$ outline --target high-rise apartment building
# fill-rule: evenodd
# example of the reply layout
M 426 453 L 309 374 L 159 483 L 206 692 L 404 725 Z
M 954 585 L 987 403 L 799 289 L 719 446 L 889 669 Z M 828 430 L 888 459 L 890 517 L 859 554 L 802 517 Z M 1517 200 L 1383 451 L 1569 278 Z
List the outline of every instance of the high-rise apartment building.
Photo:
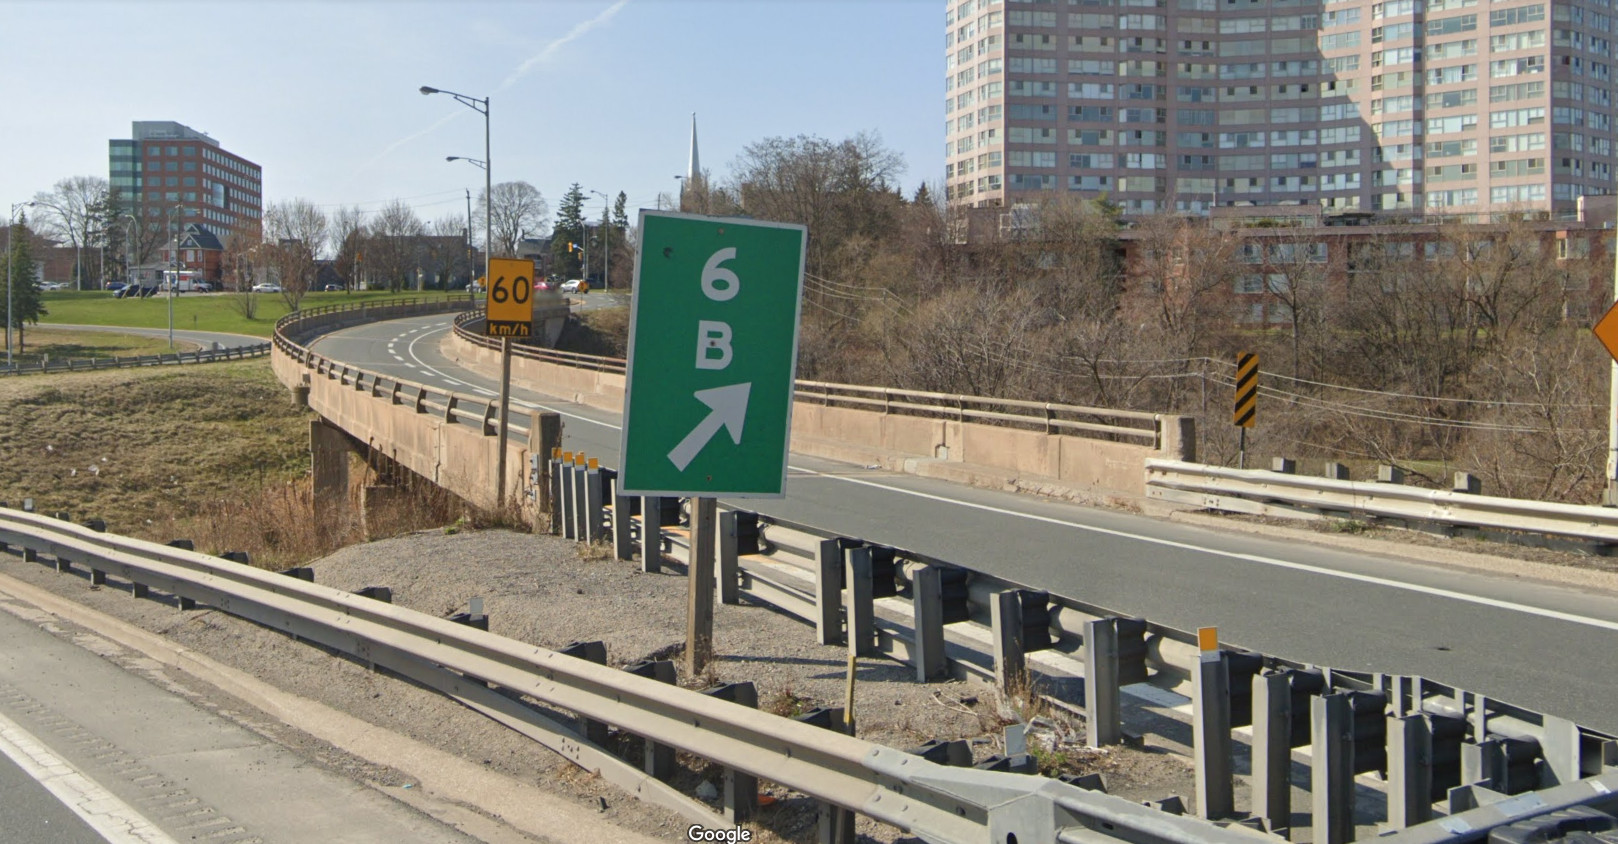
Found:
M 173 231 L 195 223 L 224 243 L 234 234 L 256 235 L 262 224 L 262 171 L 258 165 L 226 149 L 206 134 L 172 121 L 135 121 L 131 139 L 109 140 L 109 182 L 124 203 L 124 211 L 134 215 L 149 232 L 170 232 L 154 241 L 159 244 L 173 239 Z M 195 253 L 189 258 L 182 254 L 181 262 L 196 269 L 203 265 L 203 258 Z M 164 262 L 173 257 L 164 252 Z
M 946 183 L 950 201 L 963 206 L 1007 206 L 1059 194 L 1089 198 L 1105 194 L 1128 214 L 1206 213 L 1210 206 L 1311 205 L 1329 213 L 1358 212 L 1470 216 L 1508 208 L 1573 213 L 1579 196 L 1613 193 L 1614 0 L 957 0 L 946 8 Z

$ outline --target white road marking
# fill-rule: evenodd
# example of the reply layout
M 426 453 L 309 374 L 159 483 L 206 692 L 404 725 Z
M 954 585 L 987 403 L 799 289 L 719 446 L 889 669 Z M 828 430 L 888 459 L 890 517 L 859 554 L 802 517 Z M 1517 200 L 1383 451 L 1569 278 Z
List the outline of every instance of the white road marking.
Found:
M 1208 554 L 1231 559 L 1439 597 L 1617 632 L 1618 622 L 1423 585 L 1408 583 L 1376 576 L 1332 569 L 1254 554 L 1205 548 L 1187 543 L 1085 524 L 946 497 L 864 479 L 824 473 L 788 464 L 789 470 L 824 478 L 991 513 L 1178 549 Z M 621 426 L 542 405 L 533 405 L 537 409 L 552 410 L 567 418 L 598 425 L 621 432 Z M 448 380 L 448 375 L 427 368 Z
M 56 756 L 42 743 L 16 723 L 0 714 L 0 751 L 49 791 L 64 805 L 111 844 L 176 844 L 175 840 L 160 830 L 146 818 L 67 762 Z
M 393 354 L 392 356 L 395 360 L 400 362 L 404 362 L 404 358 L 397 354 Z
M 495 392 L 479 387 L 474 386 L 472 389 L 479 394 L 492 397 L 499 395 Z

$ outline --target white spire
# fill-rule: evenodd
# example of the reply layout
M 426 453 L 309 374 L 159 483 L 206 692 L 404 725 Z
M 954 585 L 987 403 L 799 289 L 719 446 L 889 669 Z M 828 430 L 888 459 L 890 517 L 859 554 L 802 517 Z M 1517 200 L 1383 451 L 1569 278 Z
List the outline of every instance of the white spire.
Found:
M 687 181 L 700 178 L 701 174 L 698 152 L 696 113 L 693 111 L 689 161 L 688 166 Z

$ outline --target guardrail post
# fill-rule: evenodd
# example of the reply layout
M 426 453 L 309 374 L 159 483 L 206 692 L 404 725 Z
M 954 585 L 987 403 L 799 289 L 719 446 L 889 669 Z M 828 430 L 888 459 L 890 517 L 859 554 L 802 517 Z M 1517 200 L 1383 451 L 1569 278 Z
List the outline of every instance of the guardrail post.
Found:
M 1379 465 L 1377 469 L 1377 482 L 1382 483 L 1399 484 L 1403 484 L 1405 475 L 1404 470 L 1396 466 L 1388 465 Z
M 742 771 L 727 767 L 724 771 L 721 803 L 726 823 L 739 825 L 751 820 L 757 812 L 758 783 L 757 778 Z M 703 694 L 753 709 L 758 709 L 757 691 L 754 683 L 749 681 L 727 684 L 706 690 Z
M 668 781 L 673 778 L 675 769 L 675 749 L 671 746 L 643 738 L 644 746 L 644 769 L 645 773 L 661 781 Z M 672 685 L 677 683 L 677 672 L 674 663 L 668 660 L 638 662 L 623 669 L 629 673 Z
M 726 605 L 739 605 L 741 573 L 739 563 L 739 556 L 758 554 L 760 550 L 758 520 L 757 514 L 749 511 L 724 511 L 719 517 L 718 593 L 720 602 Z
M 817 844 L 856 844 L 854 812 L 831 803 L 818 800 Z M 839 732 L 846 732 L 843 707 L 815 708 L 799 716 L 794 720 Z
M 1084 625 L 1084 642 L 1085 698 L 1088 747 L 1097 748 L 1118 743 L 1122 737 L 1121 708 L 1121 690 L 1118 682 L 1119 668 L 1117 618 L 1103 618 L 1086 621 Z
M 872 548 L 868 545 L 863 544 L 848 550 L 845 556 L 844 598 L 846 602 L 844 614 L 848 651 L 851 656 L 869 655 L 875 651 L 874 601 L 872 591 Z
M 563 534 L 565 519 L 564 506 L 566 486 L 564 476 L 565 466 L 560 448 L 556 447 L 551 450 L 551 458 L 548 463 L 549 505 L 549 534 L 559 536 Z
M 1273 457 L 1272 462 L 1271 471 L 1284 474 L 1296 474 L 1296 461 L 1292 459 L 1283 457 Z
M 585 479 L 585 504 L 584 513 L 585 519 L 585 542 L 594 542 L 603 537 L 603 509 L 605 500 L 604 487 L 605 477 L 601 468 L 593 466 L 586 470 Z
M 564 452 L 560 476 L 560 497 L 561 537 L 568 539 L 577 539 L 576 529 L 577 525 L 575 515 L 577 486 L 575 482 L 576 472 L 571 453 Z
M 996 685 L 1003 693 L 1026 681 L 1026 659 L 1022 648 L 1021 633 L 1022 625 L 1020 596 L 1015 589 L 995 593 L 990 608 Z
M 1354 765 L 1351 733 L 1353 716 L 1348 694 L 1330 694 L 1311 698 L 1312 759 L 1311 764 L 1311 798 L 1313 841 L 1319 844 L 1343 844 L 1354 840 Z
M 1432 736 L 1426 718 L 1420 714 L 1389 716 L 1387 723 L 1389 770 L 1387 793 L 1387 814 L 1389 828 L 1397 830 L 1430 820 L 1432 816 L 1433 767 L 1432 762 Z
M 1228 664 L 1223 651 L 1216 649 L 1203 649 L 1193 677 L 1193 736 L 1198 815 L 1207 819 L 1221 818 L 1234 811 L 1233 762 Z
M 1348 467 L 1344 464 L 1336 462 L 1326 462 L 1323 467 L 1323 477 L 1336 480 L 1350 480 L 1350 475 Z
M 1452 488 L 1454 492 L 1475 495 L 1481 494 L 1481 479 L 1467 472 L 1454 472 Z
M 936 566 L 921 566 L 912 575 L 912 596 L 913 628 L 915 632 L 913 659 L 917 681 L 923 683 L 946 675 L 948 670 L 945 646 L 941 572 Z
M 600 641 L 575 641 L 559 649 L 558 653 L 568 656 L 581 659 L 600 665 L 606 665 L 606 645 Z M 609 727 L 607 723 L 590 718 L 585 713 L 577 713 L 579 733 L 588 741 L 602 748 L 606 748 L 609 740 Z
M 614 557 L 619 560 L 632 560 L 634 556 L 634 547 L 633 530 L 635 517 L 641 515 L 641 498 L 634 496 L 617 495 L 618 484 L 615 480 L 614 486 L 613 523 L 613 535 Z
M 816 553 L 816 622 L 817 642 L 822 645 L 835 645 L 844 643 L 842 626 L 840 593 L 843 585 L 845 549 L 849 547 L 849 540 L 839 537 L 822 540 L 818 545 Z
M 1267 830 L 1274 834 L 1291 826 L 1291 785 L 1290 781 L 1292 718 L 1291 679 L 1286 671 L 1254 675 L 1251 680 L 1252 722 L 1251 764 L 1252 771 L 1251 814 L 1262 820 Z
M 642 571 L 646 573 L 656 573 L 661 571 L 662 553 L 662 498 L 654 496 L 647 496 L 642 499 L 641 543 Z
M 588 542 L 592 539 L 589 527 L 590 520 L 589 497 L 590 480 L 588 474 L 585 455 L 581 452 L 575 455 L 575 462 L 571 479 L 573 485 L 571 518 L 574 522 L 573 538 L 580 542 Z

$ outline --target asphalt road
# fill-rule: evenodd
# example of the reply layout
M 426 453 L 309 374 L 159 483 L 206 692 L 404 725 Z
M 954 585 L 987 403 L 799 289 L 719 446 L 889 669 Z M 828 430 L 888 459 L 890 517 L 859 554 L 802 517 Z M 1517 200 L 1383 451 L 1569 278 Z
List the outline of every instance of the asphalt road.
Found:
M 462 844 L 475 840 L 372 789 L 330 771 L 165 687 L 154 663 L 107 640 L 6 596 L 0 596 L 0 841 L 51 844 L 76 842 L 161 842 L 207 840 L 220 844 L 321 841 Z
M 267 342 L 266 338 L 229 333 L 183 330 L 177 328 L 174 332 L 174 339 L 199 345 L 206 349 L 217 343 L 223 348 L 232 348 L 262 344 Z M 148 337 L 168 338 L 168 328 L 144 328 L 115 326 L 60 324 L 50 323 L 43 326 L 52 329 L 70 331 L 89 331 L 124 334 Z
M 1611 674 L 1618 664 L 1618 594 L 1419 564 L 1406 560 L 1203 529 L 1142 516 L 862 469 L 793 454 L 785 499 L 743 502 L 750 509 L 938 557 L 1015 581 L 1184 629 L 1217 625 L 1222 640 L 1291 659 L 1346 669 L 1420 675 L 1557 715 L 1609 732 L 1618 732 L 1618 702 Z M 450 318 L 434 316 L 360 326 L 316 340 L 319 353 L 354 365 L 463 392 L 493 396 L 498 382 L 459 368 L 437 351 Z M 543 407 L 564 414 L 564 447 L 619 466 L 618 416 L 545 396 L 538 385 L 513 384 L 513 411 Z

